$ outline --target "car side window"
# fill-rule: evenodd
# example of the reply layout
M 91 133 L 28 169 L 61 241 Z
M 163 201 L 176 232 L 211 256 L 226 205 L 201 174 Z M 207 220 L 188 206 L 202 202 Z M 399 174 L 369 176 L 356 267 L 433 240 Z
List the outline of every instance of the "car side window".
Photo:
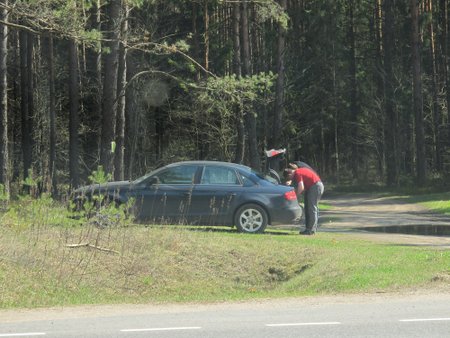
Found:
M 243 183 L 243 186 L 246 187 L 254 186 L 255 184 L 255 182 L 246 176 L 242 174 L 240 176 Z
M 185 166 L 180 166 L 169 168 L 162 172 L 158 173 L 159 184 L 193 184 L 194 182 L 196 172 L 198 167 L 194 166 L 187 165 Z
M 235 170 L 229 168 L 225 168 L 213 166 L 205 166 L 200 184 L 216 184 L 235 185 L 239 185 L 241 184 L 236 174 Z

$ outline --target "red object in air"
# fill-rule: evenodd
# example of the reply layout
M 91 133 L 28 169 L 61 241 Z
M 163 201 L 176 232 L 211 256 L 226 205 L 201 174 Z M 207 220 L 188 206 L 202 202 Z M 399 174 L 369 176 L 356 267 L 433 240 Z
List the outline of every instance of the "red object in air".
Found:
M 282 149 L 274 150 L 276 149 L 273 149 L 265 151 L 266 155 L 268 158 L 276 156 L 280 154 L 282 154 L 286 152 L 286 149 Z

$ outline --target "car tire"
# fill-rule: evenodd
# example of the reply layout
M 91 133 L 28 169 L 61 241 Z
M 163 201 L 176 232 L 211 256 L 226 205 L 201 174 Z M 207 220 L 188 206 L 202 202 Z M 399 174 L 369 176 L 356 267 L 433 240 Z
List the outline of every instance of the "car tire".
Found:
M 263 233 L 268 223 L 268 219 L 267 212 L 260 206 L 256 204 L 245 204 L 238 209 L 235 215 L 235 226 L 239 232 L 248 233 Z

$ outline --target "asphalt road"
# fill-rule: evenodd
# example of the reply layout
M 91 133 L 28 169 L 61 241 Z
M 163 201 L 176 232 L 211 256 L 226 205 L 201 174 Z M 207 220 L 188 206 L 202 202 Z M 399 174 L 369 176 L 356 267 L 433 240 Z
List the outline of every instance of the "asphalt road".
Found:
M 398 295 L 389 294 L 354 296 L 321 297 L 207 305 L 171 305 L 149 306 L 136 305 L 110 306 L 11 311 L 0 311 L 0 337 L 186 337 L 243 338 L 250 337 L 416 337 L 450 337 L 450 292 L 443 291 L 439 294 L 420 294 Z

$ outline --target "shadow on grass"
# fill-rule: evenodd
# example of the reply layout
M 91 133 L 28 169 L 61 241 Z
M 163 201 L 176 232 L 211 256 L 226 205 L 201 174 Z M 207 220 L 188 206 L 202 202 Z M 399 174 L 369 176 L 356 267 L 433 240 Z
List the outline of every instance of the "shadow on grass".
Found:
M 428 243 L 401 243 L 397 244 L 387 244 L 384 246 L 394 247 L 392 246 L 399 247 L 422 247 L 427 248 L 431 247 L 438 248 L 449 249 L 450 247 L 450 245 L 448 244 L 442 244 L 438 243 L 434 244 Z
M 295 234 L 297 233 L 297 231 L 284 229 L 283 230 L 279 229 L 267 229 L 262 233 L 254 233 L 256 234 L 248 233 L 242 233 L 238 232 L 236 228 L 232 227 L 222 226 L 206 226 L 202 225 L 197 226 L 193 225 L 177 225 L 155 224 L 147 224 L 144 226 L 148 227 L 164 229 L 168 228 L 173 229 L 177 229 L 186 230 L 194 232 L 201 232 L 224 233 L 234 234 L 251 235 L 285 235 L 283 236 Z
M 407 224 L 409 225 L 391 226 L 380 226 L 364 227 L 356 228 L 356 230 L 379 233 L 405 234 L 426 236 L 450 237 L 450 225 L 422 224 Z
M 267 229 L 262 233 L 251 234 L 249 233 L 239 233 L 236 229 L 236 228 L 229 227 L 213 226 L 185 226 L 182 228 L 189 230 L 189 231 L 202 232 L 228 233 L 233 233 L 247 235 L 291 235 L 293 231 L 283 230 L 279 230 Z

